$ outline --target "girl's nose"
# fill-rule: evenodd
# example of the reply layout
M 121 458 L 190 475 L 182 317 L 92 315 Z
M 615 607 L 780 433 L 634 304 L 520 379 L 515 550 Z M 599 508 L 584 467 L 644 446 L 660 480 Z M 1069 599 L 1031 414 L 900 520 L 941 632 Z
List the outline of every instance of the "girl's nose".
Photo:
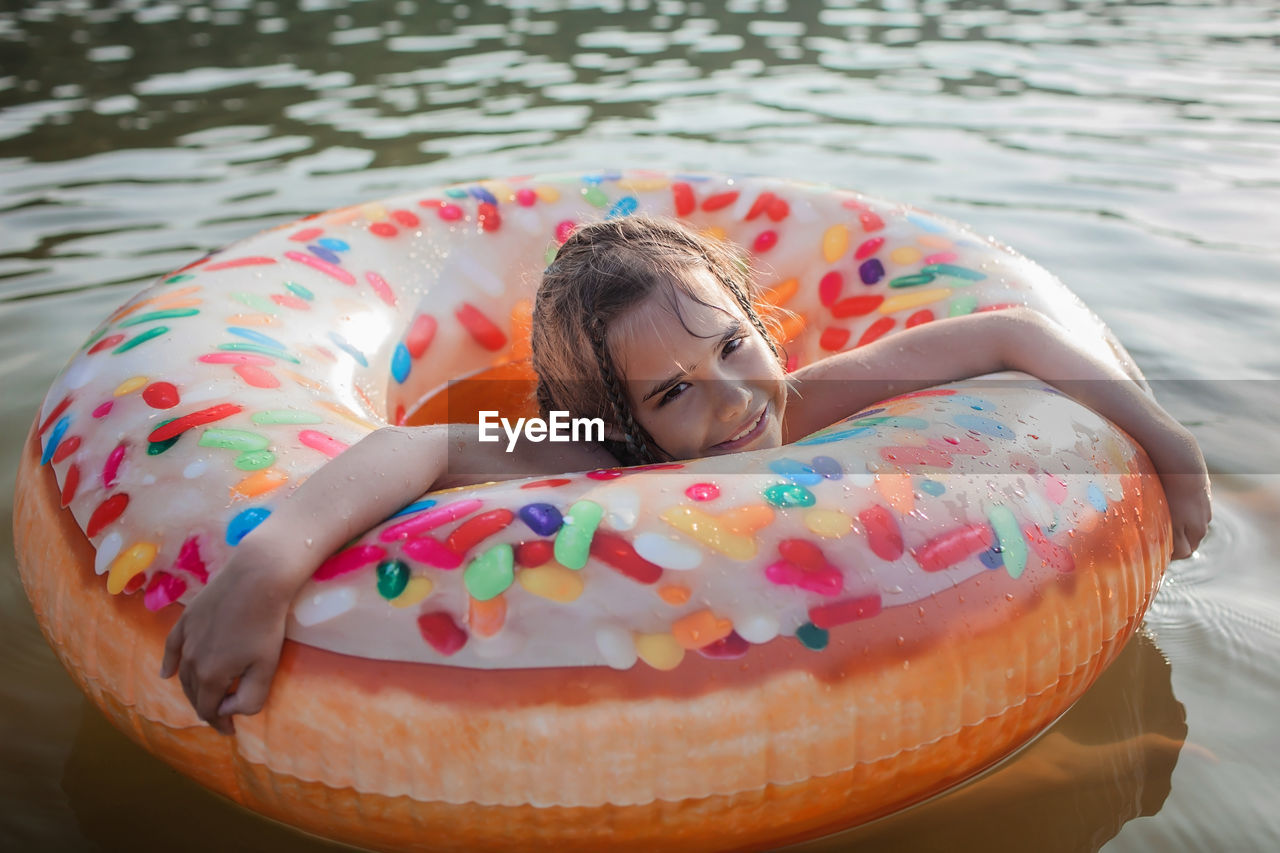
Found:
M 718 401 L 717 412 L 720 420 L 727 422 L 744 416 L 747 412 L 752 395 L 750 389 L 740 383 L 723 381 L 717 382 L 721 387 Z

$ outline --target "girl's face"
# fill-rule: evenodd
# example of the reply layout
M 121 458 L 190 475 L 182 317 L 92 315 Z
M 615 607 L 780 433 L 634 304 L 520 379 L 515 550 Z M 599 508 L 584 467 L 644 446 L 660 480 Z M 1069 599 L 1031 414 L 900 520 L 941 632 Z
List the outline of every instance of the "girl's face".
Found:
M 689 459 L 781 446 L 786 394 L 783 370 L 766 342 L 721 283 L 706 269 L 686 273 L 687 288 L 698 295 L 696 300 L 676 286 L 669 294 L 655 293 L 614 322 L 609 334 L 614 359 L 622 375 L 634 416 L 663 450 L 676 459 Z

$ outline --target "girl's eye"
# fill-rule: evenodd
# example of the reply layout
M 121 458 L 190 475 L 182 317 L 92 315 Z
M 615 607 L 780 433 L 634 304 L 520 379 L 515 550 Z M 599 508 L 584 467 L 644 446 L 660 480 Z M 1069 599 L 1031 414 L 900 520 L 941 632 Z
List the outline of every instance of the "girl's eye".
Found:
M 739 349 L 745 338 L 739 337 L 731 340 L 726 343 L 722 351 L 722 357 L 726 357 Z
M 688 383 L 681 382 L 671 387 L 659 400 L 659 408 L 674 400 L 688 387 Z

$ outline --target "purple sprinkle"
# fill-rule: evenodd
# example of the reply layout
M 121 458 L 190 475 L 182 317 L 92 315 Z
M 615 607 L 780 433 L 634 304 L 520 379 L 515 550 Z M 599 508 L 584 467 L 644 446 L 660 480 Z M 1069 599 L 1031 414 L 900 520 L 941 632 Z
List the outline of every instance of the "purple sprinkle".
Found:
M 811 466 L 814 471 L 827 479 L 834 480 L 840 479 L 844 473 L 841 464 L 835 459 L 828 456 L 818 456 L 813 458 Z
M 523 506 L 518 513 L 522 521 L 533 531 L 541 536 L 551 536 L 559 530 L 563 522 L 562 514 L 555 506 L 545 503 L 534 503 Z
M 859 267 L 859 275 L 862 282 L 867 285 L 873 285 L 882 279 L 884 275 L 884 267 L 879 259 L 873 258 L 862 263 Z

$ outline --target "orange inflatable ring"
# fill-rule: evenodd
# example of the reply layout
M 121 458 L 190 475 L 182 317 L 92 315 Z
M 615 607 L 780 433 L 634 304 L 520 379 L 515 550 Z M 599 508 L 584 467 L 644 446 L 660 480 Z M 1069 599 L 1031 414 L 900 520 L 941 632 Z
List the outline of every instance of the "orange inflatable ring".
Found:
M 699 850 L 772 847 L 853 825 L 928 797 L 994 764 L 1044 729 L 1088 687 L 1137 627 L 1171 553 L 1164 495 L 1142 450 L 1097 416 L 1029 378 L 982 378 L 896 398 L 789 446 L 734 457 L 503 483 L 427 496 L 327 560 L 297 598 L 268 707 L 224 738 L 197 720 L 176 682 L 157 678 L 164 640 L 180 609 L 283 495 L 364 433 L 417 411 L 438 418 L 481 407 L 528 415 L 523 399 L 482 400 L 484 389 L 513 383 L 460 382 L 443 398 L 450 378 L 526 377 L 529 304 L 541 268 L 575 223 L 640 211 L 674 216 L 749 248 L 762 286 L 762 309 L 784 305 L 791 367 L 921 322 L 1014 304 L 1037 307 L 1105 358 L 1128 358 L 1096 319 L 1050 275 L 1006 248 L 932 215 L 847 192 L 771 180 L 637 172 L 511 179 L 438 189 L 320 215 L 241 242 L 159 280 L 105 320 L 54 383 L 27 443 L 18 483 L 15 529 L 23 582 L 47 637 L 79 685 L 117 726 L 179 770 L 246 807 L 320 835 L 375 849 Z

